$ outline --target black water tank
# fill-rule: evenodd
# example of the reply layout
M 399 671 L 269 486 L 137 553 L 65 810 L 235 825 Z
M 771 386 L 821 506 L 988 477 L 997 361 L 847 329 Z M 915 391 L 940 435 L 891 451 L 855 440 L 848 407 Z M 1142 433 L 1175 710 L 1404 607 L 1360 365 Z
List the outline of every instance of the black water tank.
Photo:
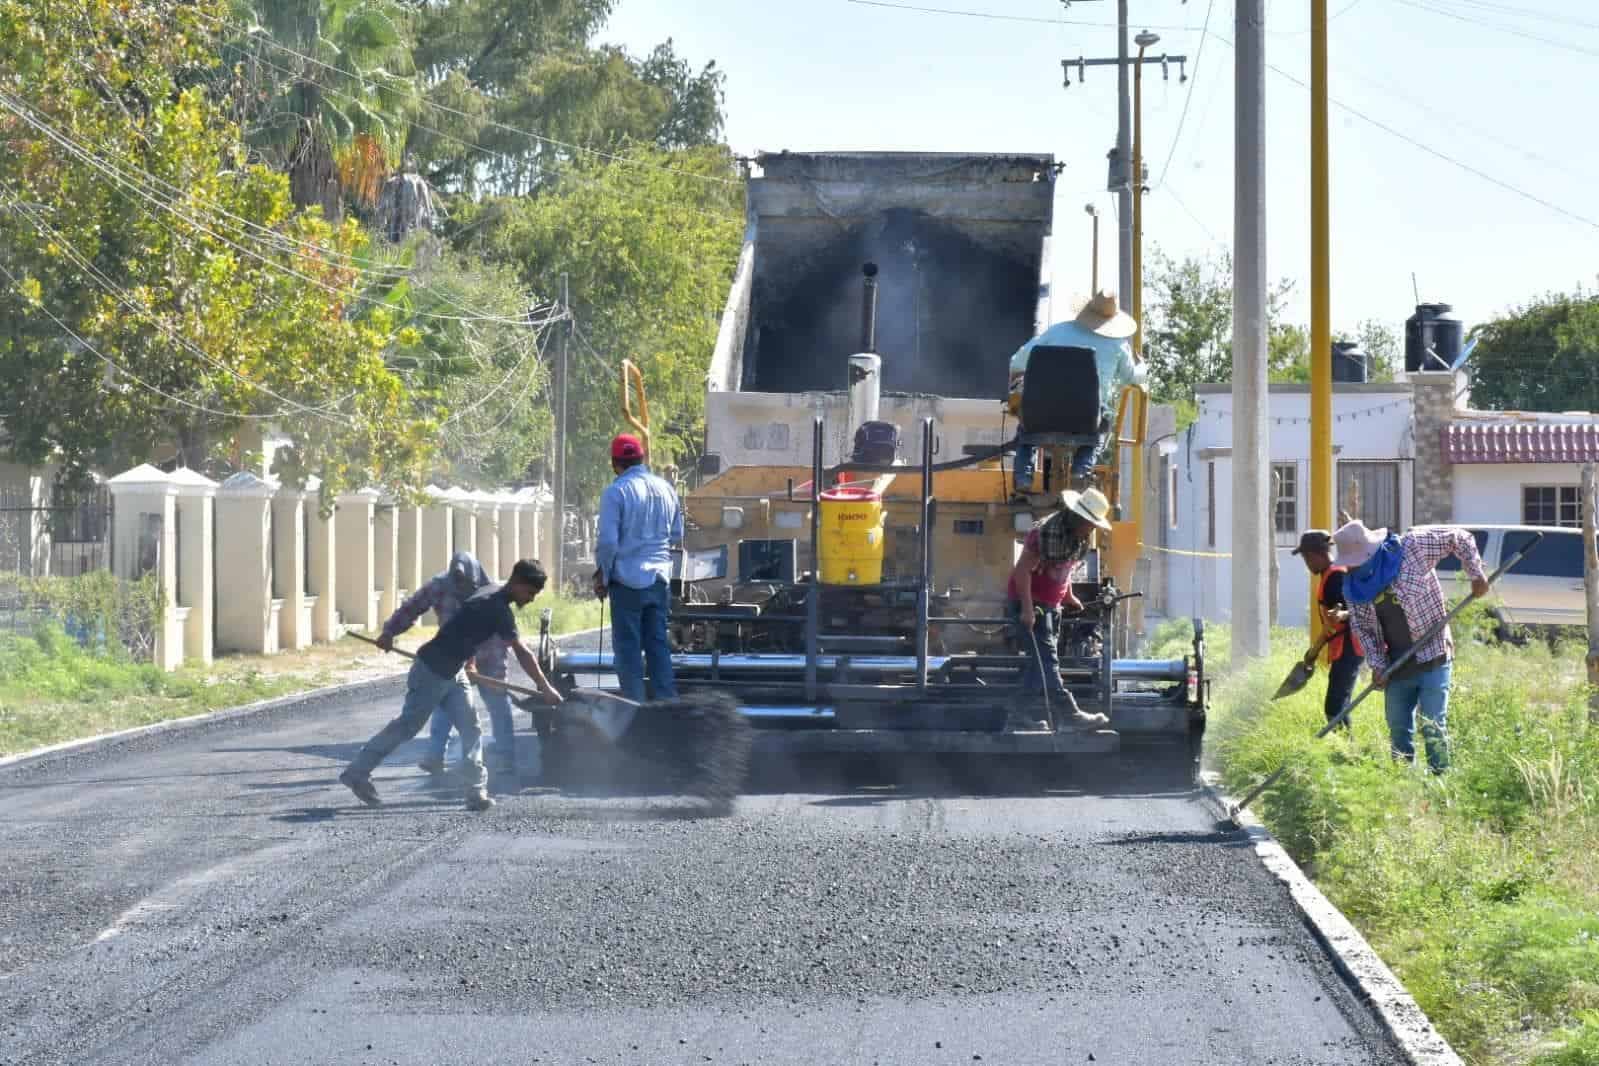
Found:
M 1458 361 L 1463 350 L 1464 330 L 1462 322 L 1450 313 L 1451 305 L 1441 304 L 1418 304 L 1414 315 L 1406 321 L 1405 350 L 1405 367 L 1407 372 L 1448 370 Z
M 1358 342 L 1332 342 L 1331 378 L 1333 382 L 1364 383 L 1369 380 L 1369 359 L 1366 353 L 1360 351 Z

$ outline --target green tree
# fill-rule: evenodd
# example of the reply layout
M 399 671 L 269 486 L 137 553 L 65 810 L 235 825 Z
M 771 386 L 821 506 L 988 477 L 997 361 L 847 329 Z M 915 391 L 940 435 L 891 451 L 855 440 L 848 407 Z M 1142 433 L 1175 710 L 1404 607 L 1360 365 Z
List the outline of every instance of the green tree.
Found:
M 574 500 L 594 499 L 611 476 L 603 442 L 622 427 L 619 403 L 619 366 L 624 357 L 637 363 L 644 374 L 653 421 L 654 463 L 694 461 L 702 448 L 705 374 L 717 335 L 719 315 L 738 255 L 742 230 L 742 189 L 725 148 L 672 153 L 637 147 L 621 162 L 573 160 L 564 179 L 534 198 L 504 198 L 461 209 L 455 220 L 466 243 L 490 259 L 516 264 L 523 284 L 540 293 L 558 293 L 562 274 L 568 275 L 576 329 L 571 341 L 569 399 L 572 447 L 567 462 Z
M 413 65 L 409 9 L 398 0 L 239 0 L 225 33 L 222 84 L 251 143 L 266 163 L 289 174 L 292 199 L 300 207 L 319 205 L 327 219 L 341 219 L 347 196 L 360 208 L 371 208 L 384 179 L 402 163 L 401 155 L 421 101 L 421 85 Z
M 247 163 L 238 131 L 200 88 L 178 89 L 213 62 L 216 9 L 211 3 L 129 2 L 110 7 L 95 0 L 6 0 L 0 7 L 0 68 L 20 75 L 0 86 L 0 236 L 0 337 L 0 417 L 9 454 L 28 463 L 57 458 L 73 471 L 176 453 L 196 467 L 220 457 L 250 425 L 279 424 L 294 436 L 284 473 L 322 475 L 326 494 L 369 480 L 398 487 L 412 485 L 426 469 L 436 431 L 384 357 L 403 331 L 391 310 L 363 305 L 365 238 L 352 220 L 338 226 L 292 209 L 286 177 Z
M 1466 366 L 1471 382 L 1472 404 L 1485 409 L 1517 409 L 1538 411 L 1599 410 L 1599 296 L 1579 290 L 1572 294 L 1549 294 L 1475 328 L 1471 333 L 1478 343 Z

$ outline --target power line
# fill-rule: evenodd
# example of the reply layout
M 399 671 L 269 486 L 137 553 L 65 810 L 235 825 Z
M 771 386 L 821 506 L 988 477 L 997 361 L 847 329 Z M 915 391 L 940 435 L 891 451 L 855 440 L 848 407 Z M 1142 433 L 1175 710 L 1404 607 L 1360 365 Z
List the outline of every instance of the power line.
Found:
M 966 17 L 997 21 L 1042 24 L 1066 25 L 1114 29 L 1119 28 L 1117 23 L 1084 20 L 1013 15 L 970 10 L 942 8 L 901 3 L 893 3 L 882 0 L 846 0 L 851 4 L 917 13 Z M 1171 24 L 1140 24 L 1149 29 L 1193 31 L 1197 27 Z
M 200 413 L 226 418 L 244 420 L 281 422 L 285 416 L 284 412 L 265 414 L 247 414 L 210 408 L 175 395 L 145 381 L 102 352 L 70 327 L 41 302 L 33 304 L 70 338 L 110 367 L 140 387 L 167 400 Z M 0 274 L 4 274 L 15 290 L 21 293 L 21 282 L 1 261 Z
M 1425 153 L 1529 201 L 1595 229 L 1599 229 L 1599 222 L 1570 210 L 1544 198 L 1496 177 L 1402 132 L 1387 124 L 1335 98 L 1329 98 L 1332 105 Z M 1281 77 L 1308 91 L 1309 85 L 1295 75 L 1273 64 L 1267 63 L 1267 68 Z M 1234 46 L 1233 42 L 1215 31 L 1208 31 L 1218 40 L 1230 47 Z
M 175 201 L 165 201 L 126 176 L 115 164 L 109 163 L 33 117 L 25 104 L 20 107 L 1 91 L 0 106 L 4 107 L 60 145 L 72 155 L 109 177 L 113 182 L 186 223 L 200 232 L 274 270 L 312 285 L 342 299 L 349 298 L 387 309 L 386 302 L 359 292 L 347 293 L 320 280 L 269 258 L 209 228 L 206 220 L 186 213 L 176 206 Z M 411 313 L 416 316 L 435 320 L 460 322 L 495 321 L 507 324 L 520 324 L 520 320 L 506 317 L 481 315 L 467 316 L 450 315 L 418 310 Z
M 455 116 L 481 122 L 488 126 L 519 135 L 533 141 L 576 152 L 580 152 L 621 164 L 656 169 L 679 176 L 728 185 L 740 185 L 739 181 L 695 173 L 614 154 L 582 145 L 561 141 L 535 132 L 477 116 L 422 97 L 419 101 L 424 105 Z M 364 86 L 368 77 L 389 77 L 396 81 L 405 80 L 400 76 L 378 71 L 346 71 L 299 52 L 276 40 L 263 26 L 246 24 L 197 11 L 200 16 L 217 24 L 241 31 L 251 38 L 263 41 L 270 46 L 341 77 L 359 79 Z
M 1163 183 L 1159 188 L 1168 193 L 1186 215 L 1210 238 L 1213 243 L 1224 243 L 1198 216 L 1177 193 L 1175 187 L 1168 183 Z
M 414 119 L 408 119 L 411 126 L 492 160 L 500 157 L 492 150 Z M 706 210 L 682 201 L 679 205 L 680 209 L 717 221 L 743 221 L 742 216 L 729 212 Z M 551 171 L 558 181 L 575 181 L 586 186 L 603 190 L 603 186 L 570 169 L 562 168 Z M 324 94 L 346 101 L 360 103 L 359 98 L 331 87 L 321 87 Z M 269 68 L 290 77 L 296 77 L 297 73 L 261 57 L 255 57 L 256 61 Z M 682 171 L 656 167 L 678 176 L 695 176 Z M 635 202 L 646 203 L 645 199 L 634 197 Z M 473 117 L 463 112 L 454 112 L 468 118 Z M 622 195 L 619 190 L 612 194 Z M 295 55 L 300 54 L 284 49 Z
M 1414 0 L 1395 0 L 1406 6 L 1438 15 L 1458 21 L 1483 27 L 1546 45 L 1553 48 L 1599 58 L 1599 49 L 1592 48 L 1532 33 L 1518 28 L 1484 21 L 1478 18 L 1451 11 Z
M 345 421 L 344 417 L 331 414 L 336 404 L 346 402 L 354 393 L 346 395 L 328 406 L 314 408 L 282 395 L 263 383 L 257 382 L 212 356 L 162 322 L 152 307 L 135 303 L 130 295 L 84 257 L 69 240 L 36 215 L 31 207 L 17 197 L 9 185 L 0 179 L 0 189 L 10 193 L 14 203 L 29 220 L 60 247 L 66 256 L 88 275 L 93 283 L 124 306 L 142 316 L 182 349 L 231 376 L 242 383 L 290 406 L 295 412 L 307 414 L 333 421 Z
M 1201 62 L 1209 24 L 1214 6 L 1214 0 L 1208 0 L 1203 26 L 1200 32 L 1200 39 L 1194 61 L 1194 70 L 1189 83 L 1175 133 L 1166 160 L 1162 167 L 1160 177 L 1157 181 L 1157 186 L 1163 183 L 1168 172 L 1180 142 L 1194 93 L 1195 85 L 1201 69 Z
M 1447 2 L 1465 4 L 1476 8 L 1524 18 L 1591 29 L 1599 29 L 1599 23 L 1552 12 L 1483 0 L 1443 0 Z

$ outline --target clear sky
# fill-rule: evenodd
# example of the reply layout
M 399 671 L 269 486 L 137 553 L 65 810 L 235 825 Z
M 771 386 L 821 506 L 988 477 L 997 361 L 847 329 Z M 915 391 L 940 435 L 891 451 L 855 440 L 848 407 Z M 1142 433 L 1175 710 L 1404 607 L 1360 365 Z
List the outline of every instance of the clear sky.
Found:
M 1544 292 L 1594 286 L 1599 262 L 1599 5 L 1590 0 L 1330 0 L 1333 328 L 1375 317 L 1397 328 L 1413 309 L 1412 271 L 1424 300 L 1452 303 L 1468 326 Z M 666 37 L 696 66 L 712 58 L 726 71 L 727 138 L 735 150 L 1049 151 L 1068 164 L 1057 183 L 1054 280 L 1057 294 L 1081 294 L 1088 288 L 1090 222 L 1082 206 L 1097 201 L 1102 211 L 1102 280 L 1115 277 L 1113 197 L 1105 192 L 1106 152 L 1115 143 L 1115 68 L 1089 68 L 1087 83 L 1062 88 L 1061 58 L 1115 55 L 1114 0 L 884 0 L 1004 18 L 900 10 L 841 0 L 621 0 L 603 37 L 640 53 Z M 1133 30 L 1149 27 L 1163 38 L 1150 52 L 1188 55 L 1189 84 L 1146 67 L 1144 131 L 1152 192 L 1146 197 L 1146 240 L 1175 255 L 1203 253 L 1231 240 L 1234 3 L 1228 0 L 1131 0 Z M 1309 82 L 1309 0 L 1268 0 L 1267 75 L 1268 271 L 1297 283 L 1290 318 L 1308 318 L 1309 95 L 1285 75 Z M 1387 133 L 1341 107 L 1340 103 L 1392 128 Z M 1504 185 L 1554 204 L 1542 207 Z M 1488 181 L 1426 149 L 1488 175 Z

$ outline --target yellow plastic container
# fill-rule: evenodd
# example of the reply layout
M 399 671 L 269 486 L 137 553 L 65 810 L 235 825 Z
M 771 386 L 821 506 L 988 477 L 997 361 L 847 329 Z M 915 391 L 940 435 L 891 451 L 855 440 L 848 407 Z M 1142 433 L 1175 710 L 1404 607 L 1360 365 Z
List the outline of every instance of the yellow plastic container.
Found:
M 819 569 L 821 583 L 831 585 L 873 585 L 881 582 L 885 549 L 884 523 L 886 515 L 881 494 L 869 487 L 844 485 L 820 493 L 820 517 Z

